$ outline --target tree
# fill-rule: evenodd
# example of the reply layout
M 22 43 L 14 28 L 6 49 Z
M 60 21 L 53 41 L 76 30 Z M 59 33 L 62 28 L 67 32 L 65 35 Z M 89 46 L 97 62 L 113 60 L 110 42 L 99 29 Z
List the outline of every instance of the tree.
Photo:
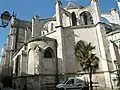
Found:
M 90 84 L 90 90 L 93 90 L 92 83 L 92 74 L 99 68 L 98 63 L 99 65 L 99 58 L 94 54 L 93 53 L 94 48 L 95 50 L 95 46 L 92 46 L 91 43 L 88 43 L 84 41 L 79 41 L 76 46 L 75 49 L 75 54 L 77 61 L 80 61 L 80 64 L 82 68 L 84 71 L 88 71 L 89 72 Z

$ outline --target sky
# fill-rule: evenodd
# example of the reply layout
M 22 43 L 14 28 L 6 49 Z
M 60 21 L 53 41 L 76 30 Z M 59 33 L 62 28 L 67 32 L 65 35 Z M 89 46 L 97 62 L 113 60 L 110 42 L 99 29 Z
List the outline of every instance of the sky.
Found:
M 52 16 L 55 12 L 55 0 L 0 0 L 0 14 L 4 12 L 5 11 L 9 11 L 11 15 L 14 10 L 15 14 L 16 12 L 17 18 L 24 20 L 29 20 L 27 21 L 31 20 L 34 15 L 39 15 L 41 19 L 42 18 L 48 18 Z M 99 4 L 100 10 L 102 13 L 109 13 L 109 12 L 111 8 L 115 8 L 118 9 L 117 5 L 116 0 L 99 0 Z M 6 28 L 0 28 L 0 49 L 1 51 L 7 39 L 9 28 L 9 26 Z M 76 4 L 76 5 L 85 6 L 89 5 L 90 1 L 91 0 L 61 0 L 62 2 L 62 6 L 64 7 L 66 6 L 68 2 L 72 2 Z M 1 52 L 0 54 L 1 56 Z

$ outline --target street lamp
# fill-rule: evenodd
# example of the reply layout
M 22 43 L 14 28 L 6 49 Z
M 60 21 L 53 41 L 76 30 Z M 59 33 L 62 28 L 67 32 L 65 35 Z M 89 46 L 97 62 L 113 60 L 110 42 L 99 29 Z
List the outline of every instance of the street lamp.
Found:
M 9 12 L 7 11 L 6 11 L 2 13 L 0 19 L 1 17 L 2 22 L 2 26 L 1 24 L 0 27 L 6 28 L 7 27 L 10 20 L 11 20 L 11 16 Z

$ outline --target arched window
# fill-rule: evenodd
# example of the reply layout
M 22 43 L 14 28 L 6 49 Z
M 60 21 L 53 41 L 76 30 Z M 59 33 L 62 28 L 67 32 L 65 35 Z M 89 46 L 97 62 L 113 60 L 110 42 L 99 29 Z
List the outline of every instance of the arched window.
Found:
M 49 33 L 48 30 L 47 31 L 44 27 L 43 30 L 40 31 L 41 36 L 42 35 L 46 35 L 45 34 Z
M 82 25 L 92 25 L 93 24 L 93 20 L 92 15 L 88 12 L 86 11 L 80 14 L 80 19 L 82 20 L 80 20 Z
M 44 58 L 53 58 L 54 57 L 54 53 L 53 48 L 52 50 L 49 46 L 45 51 L 44 54 Z
M 75 26 L 77 25 L 77 20 L 75 12 L 72 12 L 72 25 Z
M 53 23 L 51 23 L 51 31 L 53 31 Z
M 34 72 L 34 58 L 35 60 L 34 55 L 34 51 L 30 49 L 28 53 L 28 74 L 32 74 L 33 76 Z
M 15 73 L 17 77 L 20 72 L 20 55 L 18 55 L 16 59 L 15 69 Z
M 44 30 L 43 32 L 43 36 L 45 34 Z

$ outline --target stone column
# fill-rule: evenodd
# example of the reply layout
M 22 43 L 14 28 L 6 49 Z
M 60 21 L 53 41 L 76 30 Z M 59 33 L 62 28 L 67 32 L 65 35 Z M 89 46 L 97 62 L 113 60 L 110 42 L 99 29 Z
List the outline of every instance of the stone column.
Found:
M 100 54 L 99 58 L 100 56 L 100 60 L 102 67 L 101 65 L 102 69 L 101 69 L 103 73 L 104 71 L 105 84 L 106 88 L 112 88 L 111 77 L 109 72 L 108 63 L 110 63 L 106 60 L 108 59 L 106 55 L 107 55 L 108 51 L 107 51 L 109 47 L 108 46 L 108 40 L 107 42 L 105 27 L 103 25 L 99 24 L 96 26 L 96 31 L 99 45 Z
M 57 39 L 59 40 L 57 40 L 58 42 L 57 41 L 58 45 L 57 50 L 58 62 L 59 60 L 62 61 L 62 67 L 61 70 L 62 68 L 61 72 L 58 73 L 65 73 L 66 72 L 65 67 L 65 54 L 64 49 L 65 51 L 64 46 L 64 35 L 63 31 L 62 18 L 61 5 L 61 1 L 57 0 L 56 1 L 56 30 L 59 35 Z
M 62 18 L 61 5 L 62 4 L 60 0 L 56 0 L 56 18 L 57 26 L 62 26 Z
M 100 11 L 98 7 L 98 0 L 91 0 L 91 6 L 93 9 L 93 13 L 94 19 L 93 17 L 94 22 L 93 20 L 94 24 L 98 24 L 96 23 L 100 22 L 100 12 L 98 11 Z
M 32 36 L 30 37 L 39 37 L 40 35 L 40 24 L 41 26 L 40 21 L 40 17 L 38 16 L 34 16 L 32 19 Z
M 66 48 L 67 47 L 65 43 L 65 36 L 63 24 L 62 20 L 63 20 L 62 16 L 63 16 L 61 4 L 61 1 L 60 0 L 56 0 L 56 33 L 58 34 L 57 39 L 58 46 L 57 47 L 57 51 L 58 65 L 61 64 L 61 66 L 58 71 L 59 73 L 59 74 L 63 75 L 65 81 L 68 77 L 68 73 L 74 73 L 77 71 L 73 69 L 71 71 L 69 67 L 68 69 L 68 63 L 66 62 L 70 62 L 69 59 L 67 59 L 66 51 L 67 53 Z M 71 61 L 74 63 L 72 64 L 75 64 L 75 60 Z

